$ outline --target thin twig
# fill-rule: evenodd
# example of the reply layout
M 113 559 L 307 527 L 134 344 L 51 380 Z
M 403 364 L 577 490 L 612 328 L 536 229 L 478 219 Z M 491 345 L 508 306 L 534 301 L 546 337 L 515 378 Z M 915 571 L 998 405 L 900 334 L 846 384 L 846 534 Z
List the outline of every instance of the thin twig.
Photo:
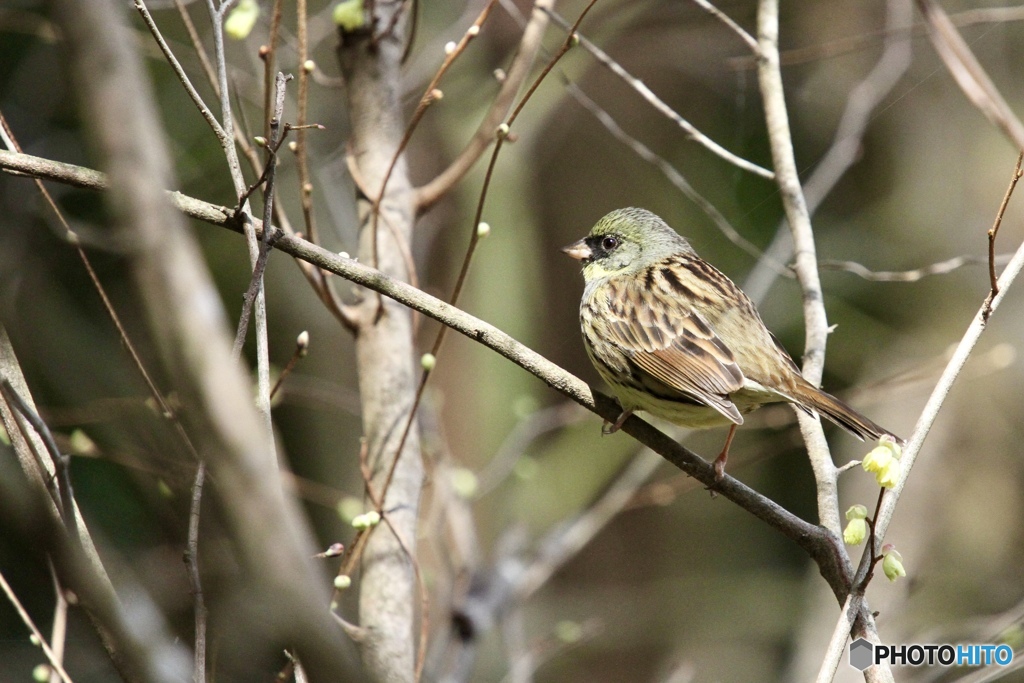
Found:
M 205 462 L 199 461 L 192 489 L 186 550 L 184 557 L 194 602 L 194 623 L 195 627 L 194 644 L 194 658 L 193 679 L 194 683 L 204 683 L 206 679 L 206 636 L 207 614 L 198 562 L 198 538 L 201 502 L 206 470 Z
M 823 260 L 819 262 L 820 269 L 854 274 L 865 280 L 875 282 L 897 282 L 906 283 L 915 282 L 930 276 L 948 274 L 966 265 L 985 263 L 988 259 L 984 257 L 968 256 L 959 256 L 918 268 L 904 271 L 874 271 L 857 262 L 840 260 Z M 990 261 L 996 265 L 1004 265 L 1009 262 L 1011 254 L 1000 254 L 994 256 Z
M 73 543 L 80 543 L 70 472 L 70 455 L 61 453 L 47 425 L 13 387 L 7 378 L 0 379 L 0 390 L 5 400 L 25 418 L 43 441 L 52 460 L 59 491 L 63 520 Z
M 50 646 L 53 652 L 54 659 L 59 663 L 63 663 L 66 642 L 68 613 L 69 604 L 51 558 L 48 558 L 47 564 L 53 584 L 55 601 L 53 621 L 51 631 Z M 55 679 L 59 679 L 59 674 L 52 674 L 50 679 L 51 683 L 56 683 Z
M 33 635 L 44 652 L 50 665 L 64 683 L 72 683 L 71 679 L 65 670 L 61 662 L 49 645 L 47 641 L 23 606 L 4 576 L 0 572 L 0 587 L 3 591 L 25 625 Z
M 274 114 L 275 95 L 276 91 L 275 82 L 277 47 L 282 16 L 282 0 L 274 0 L 272 8 L 269 32 L 269 43 L 265 46 L 261 46 L 259 54 L 264 64 L 264 96 L 263 107 L 264 117 L 262 134 L 268 138 L 271 134 L 271 120 Z
M 318 236 L 313 211 L 313 193 L 314 187 L 310 179 L 307 143 L 307 132 L 303 127 L 307 122 L 310 72 L 307 68 L 308 52 L 307 9 L 306 0 L 297 0 L 296 5 L 299 73 L 298 78 L 298 103 L 296 149 L 297 165 L 297 174 L 300 187 L 300 198 L 307 237 L 311 242 L 318 243 Z M 326 280 L 321 280 L 322 286 L 326 286 Z
M 453 49 L 447 54 L 441 65 L 422 95 L 386 170 L 377 193 L 372 199 L 372 213 L 371 226 L 373 267 L 378 266 L 378 228 L 381 205 L 384 199 L 388 183 L 400 158 L 420 121 L 429 107 L 443 96 L 437 87 L 444 75 L 457 58 L 462 54 L 468 45 L 479 33 L 481 27 L 498 1 L 490 0 Z M 400 14 L 402 9 L 398 8 L 395 15 Z
M 693 0 L 693 2 L 724 24 L 740 37 L 747 45 L 756 57 L 760 56 L 760 48 L 756 39 L 740 26 L 726 14 L 706 0 Z
M 282 385 L 285 379 L 291 372 L 299 360 L 308 354 L 309 344 L 309 335 L 307 331 L 304 331 L 298 335 L 296 343 L 296 348 L 292 356 L 284 368 L 281 372 L 270 393 L 271 400 L 273 399 L 279 389 Z
M 494 131 L 508 113 L 522 84 L 525 80 L 538 52 L 548 21 L 548 14 L 542 10 L 552 6 L 554 0 L 537 0 L 530 20 L 524 30 L 516 53 L 504 77 L 501 87 L 490 108 L 468 143 L 448 167 L 434 178 L 416 190 L 416 204 L 418 211 L 423 212 L 441 199 L 448 191 L 458 183 L 480 158 L 485 150 L 494 142 Z
M 194 87 L 181 65 L 164 39 L 143 0 L 134 0 L 135 7 L 142 17 L 179 81 L 185 89 L 187 93 L 224 147 L 230 144 L 229 134 L 216 118 Z
M 218 6 L 215 0 L 206 0 L 211 20 L 214 43 L 214 53 L 221 110 L 221 122 L 227 137 L 221 141 L 236 196 L 241 197 L 247 188 L 242 173 L 236 148 L 233 142 L 236 132 L 229 91 L 223 29 L 224 16 L 233 3 L 225 1 Z M 261 416 L 266 439 L 272 444 L 274 440 L 269 394 L 270 388 L 270 376 L 266 305 L 264 288 L 260 285 L 253 304 L 255 324 L 257 383 L 257 407 Z M 242 221 L 251 267 L 254 273 L 258 268 L 261 253 L 265 247 L 258 242 L 252 220 L 248 220 L 251 213 L 247 201 L 242 203 L 242 211 L 248 219 Z
M 1024 161 L 1024 148 L 1018 156 L 1012 176 L 997 213 L 993 226 L 988 232 L 988 259 L 990 283 L 990 291 L 983 308 L 983 315 L 986 320 L 991 313 L 991 302 L 999 291 L 996 270 L 995 241 L 1007 206 L 1017 183 L 1022 175 L 1022 161 Z
M 580 44 L 603 65 L 620 78 L 658 111 L 671 120 L 685 132 L 690 139 L 698 143 L 717 156 L 741 169 L 770 180 L 774 178 L 773 172 L 732 153 L 705 135 L 657 96 L 648 86 L 627 71 L 616 61 L 584 36 L 579 35 Z M 568 28 L 568 22 L 552 10 L 546 10 L 555 22 L 564 28 Z
M 203 46 L 201 40 L 185 4 L 182 0 L 174 0 L 174 3 L 177 8 L 191 40 L 195 52 L 210 83 L 213 87 L 215 92 L 218 96 L 216 73 L 206 51 Z

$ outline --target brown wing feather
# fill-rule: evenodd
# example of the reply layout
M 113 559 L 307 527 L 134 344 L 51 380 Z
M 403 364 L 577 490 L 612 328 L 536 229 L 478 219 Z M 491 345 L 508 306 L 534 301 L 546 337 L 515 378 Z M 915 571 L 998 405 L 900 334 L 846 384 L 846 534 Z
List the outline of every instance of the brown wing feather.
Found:
M 743 417 L 728 395 L 743 388 L 745 378 L 731 351 L 696 311 L 690 301 L 695 292 L 683 286 L 690 275 L 676 266 L 655 266 L 645 275 L 609 282 L 605 293 L 608 298 L 606 328 L 610 341 L 618 345 L 639 369 L 661 384 L 713 408 L 735 423 L 742 424 Z

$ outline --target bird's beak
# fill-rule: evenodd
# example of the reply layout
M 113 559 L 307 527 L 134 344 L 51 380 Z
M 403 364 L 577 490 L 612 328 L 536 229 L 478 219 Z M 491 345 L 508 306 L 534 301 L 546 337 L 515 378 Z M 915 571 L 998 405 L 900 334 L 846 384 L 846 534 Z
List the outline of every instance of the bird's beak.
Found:
M 592 252 L 590 248 L 586 243 L 584 239 L 580 240 L 562 248 L 562 251 L 574 259 L 583 261 L 592 257 Z

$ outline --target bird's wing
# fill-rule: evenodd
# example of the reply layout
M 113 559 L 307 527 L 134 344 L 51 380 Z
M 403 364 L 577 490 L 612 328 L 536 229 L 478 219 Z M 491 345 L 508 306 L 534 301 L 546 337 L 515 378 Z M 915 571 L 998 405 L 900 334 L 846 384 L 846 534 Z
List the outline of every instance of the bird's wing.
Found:
M 610 281 L 606 285 L 605 322 L 609 341 L 618 345 L 638 368 L 658 382 L 715 409 L 737 424 L 742 423 L 742 417 L 728 395 L 743 388 L 745 379 L 732 352 L 691 304 L 691 300 L 672 286 L 672 277 L 664 278 L 663 269 L 651 268 L 651 275 Z

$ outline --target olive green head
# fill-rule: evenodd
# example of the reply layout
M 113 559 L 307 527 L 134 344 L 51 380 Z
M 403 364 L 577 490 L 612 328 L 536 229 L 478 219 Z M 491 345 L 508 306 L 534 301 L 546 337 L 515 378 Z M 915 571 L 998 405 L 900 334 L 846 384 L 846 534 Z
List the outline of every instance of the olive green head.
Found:
M 605 216 L 593 227 L 588 236 L 564 248 L 564 253 L 584 263 L 583 275 L 587 282 L 610 277 L 635 273 L 660 260 L 678 253 L 694 253 L 689 243 L 656 215 L 646 210 L 637 208 L 626 208 L 613 211 Z

